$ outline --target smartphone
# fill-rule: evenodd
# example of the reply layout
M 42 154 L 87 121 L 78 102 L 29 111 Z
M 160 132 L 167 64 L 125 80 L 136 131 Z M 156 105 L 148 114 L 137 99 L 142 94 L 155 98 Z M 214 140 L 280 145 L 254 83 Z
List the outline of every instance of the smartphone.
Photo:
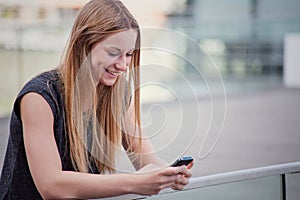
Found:
M 186 166 L 193 161 L 193 157 L 189 156 L 185 156 L 180 158 L 179 158 L 170 166 L 173 167 L 179 166 L 183 165 L 187 165 Z

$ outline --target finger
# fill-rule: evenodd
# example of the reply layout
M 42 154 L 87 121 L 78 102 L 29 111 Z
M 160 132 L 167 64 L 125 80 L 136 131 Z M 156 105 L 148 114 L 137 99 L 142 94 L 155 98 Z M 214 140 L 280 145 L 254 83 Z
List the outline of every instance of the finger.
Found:
M 190 169 L 194 166 L 194 161 L 193 161 L 187 165 L 187 168 Z
M 190 178 L 192 175 L 192 173 L 190 169 L 186 169 L 181 173 L 185 176 L 184 177 Z
M 173 176 L 167 175 L 161 175 L 163 176 L 159 177 L 158 184 L 164 185 L 165 184 L 171 184 L 177 181 L 178 177 L 177 179 L 177 175 L 171 175 Z
M 188 184 L 189 184 L 189 179 L 188 178 L 184 178 L 177 184 L 180 184 L 184 186 Z
M 177 167 L 169 167 L 160 171 L 161 174 L 163 175 L 170 176 L 175 175 L 179 173 L 182 173 L 186 168 L 186 166 L 179 166 Z
M 178 174 L 176 177 L 176 179 L 175 183 L 180 183 L 183 179 L 183 175 L 182 174 Z
M 180 183 L 176 183 L 171 186 L 172 189 L 176 190 L 180 190 L 184 189 L 184 188 L 188 183 L 189 185 L 189 179 L 183 179 Z
M 176 190 L 180 190 L 184 189 L 184 185 L 178 184 L 173 184 L 171 187 L 171 189 Z
M 174 184 L 174 182 L 169 182 L 171 183 L 167 183 L 161 186 L 162 189 L 160 190 L 167 188 L 172 188 L 172 187 Z
M 189 178 L 186 178 L 182 176 L 178 178 L 177 179 L 175 182 L 175 184 L 179 184 L 186 185 L 189 183 Z

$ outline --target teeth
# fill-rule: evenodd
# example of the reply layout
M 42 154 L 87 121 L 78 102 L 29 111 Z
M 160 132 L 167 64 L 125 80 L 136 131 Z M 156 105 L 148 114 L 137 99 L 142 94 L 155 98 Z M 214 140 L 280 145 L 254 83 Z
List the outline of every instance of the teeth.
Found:
M 120 73 L 109 71 L 107 68 L 106 70 L 107 72 L 115 76 L 118 76 L 119 74 Z

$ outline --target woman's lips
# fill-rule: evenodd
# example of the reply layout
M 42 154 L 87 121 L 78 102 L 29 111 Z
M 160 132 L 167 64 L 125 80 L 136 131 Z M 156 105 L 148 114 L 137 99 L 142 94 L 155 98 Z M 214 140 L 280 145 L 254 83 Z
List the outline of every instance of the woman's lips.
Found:
M 105 69 L 105 70 L 109 76 L 110 77 L 114 78 L 118 76 L 120 73 L 118 72 L 111 71 L 107 69 Z

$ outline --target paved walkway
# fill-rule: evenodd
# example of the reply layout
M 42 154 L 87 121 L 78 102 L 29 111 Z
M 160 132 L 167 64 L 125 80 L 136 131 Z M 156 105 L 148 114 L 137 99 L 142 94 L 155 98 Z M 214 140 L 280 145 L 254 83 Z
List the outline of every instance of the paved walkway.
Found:
M 193 172 L 194 176 L 198 176 L 232 171 L 297 161 L 300 161 L 300 90 L 278 87 L 274 89 L 262 90 L 254 93 L 241 95 L 234 95 L 227 97 L 226 114 L 223 130 L 222 127 L 222 121 L 224 116 L 223 109 L 224 102 L 221 98 L 217 98 L 212 105 L 209 100 L 199 100 L 199 111 L 195 102 L 191 101 L 181 102 L 181 104 L 173 103 L 167 104 L 160 106 L 149 107 L 144 110 L 143 115 L 151 115 L 148 120 L 151 124 L 146 129 L 153 144 L 161 157 L 170 162 L 180 155 L 192 155 L 195 159 L 195 164 Z M 221 136 L 216 146 L 212 150 L 210 154 L 207 154 L 215 142 L 221 129 L 222 129 Z M 207 138 L 203 144 L 205 136 Z M 211 105 L 214 106 L 212 110 Z
M 200 148 L 207 130 L 209 134 L 201 152 L 201 156 L 205 154 L 216 140 L 222 117 L 222 112 L 218 113 L 218 109 L 222 107 L 223 101 L 217 99 L 214 103 L 215 112 L 213 115 L 211 125 L 209 120 L 211 116 L 210 102 L 204 99 L 199 101 L 199 112 L 195 108 L 195 104 L 189 101 L 181 102 L 181 110 L 176 103 L 170 103 L 163 105 L 152 107 L 150 114 L 152 118 L 147 118 L 149 107 L 145 106 L 143 113 L 147 117 L 143 120 L 151 123 L 146 129 L 152 141 L 160 156 L 170 162 L 181 154 L 192 155 L 195 159 L 194 176 L 198 176 L 231 171 L 250 168 L 296 161 L 300 161 L 300 89 L 287 89 L 280 87 L 279 88 L 266 90 L 250 94 L 227 96 L 226 117 L 221 137 L 216 146 L 208 156 L 203 159 L 199 158 Z M 0 167 L 2 167 L 3 156 L 7 139 L 8 129 L 8 119 L 0 119 Z M 119 167 L 120 171 L 127 170 L 133 170 L 124 158 Z M 199 119 L 198 129 L 196 129 L 197 119 Z
M 280 88 L 262 90 L 255 93 L 240 95 L 234 95 L 227 97 L 226 116 L 221 136 L 217 144 L 207 156 L 202 158 L 211 148 L 215 142 L 221 129 L 224 114 L 222 110 L 224 102 L 221 98 L 217 98 L 213 103 L 213 109 L 211 109 L 211 102 L 207 100 L 199 100 L 199 110 L 197 111 L 195 102 L 189 102 L 181 103 L 181 109 L 176 103 L 165 106 L 163 110 L 158 106 L 152 108 L 150 113 L 153 126 L 150 126 L 148 133 L 152 133 L 150 137 L 160 156 L 169 161 L 174 160 L 179 154 L 192 155 L 195 159 L 194 176 L 198 176 L 238 170 L 296 161 L 300 161 L 300 90 Z M 165 117 L 167 120 L 163 125 L 159 122 L 164 120 Z M 206 132 L 208 134 L 205 143 L 203 144 Z M 160 127 L 164 127 L 162 131 L 158 131 Z M 198 128 L 196 125 L 199 118 Z M 202 151 L 200 150 L 203 143 Z

